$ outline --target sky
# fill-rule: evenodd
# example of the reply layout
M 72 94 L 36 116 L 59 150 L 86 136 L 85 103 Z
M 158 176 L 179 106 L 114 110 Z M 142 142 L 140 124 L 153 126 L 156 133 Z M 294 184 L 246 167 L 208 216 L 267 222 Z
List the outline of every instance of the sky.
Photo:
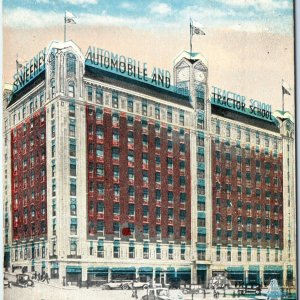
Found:
M 293 113 L 294 63 L 293 16 L 293 0 L 176 0 L 170 1 L 64 0 L 51 1 L 47 0 L 3 0 L 4 82 L 11 82 L 15 69 L 16 56 L 22 62 L 28 60 L 53 40 L 63 40 L 63 16 L 66 10 L 76 15 L 76 25 L 67 25 L 68 39 L 72 39 L 85 53 L 89 45 L 95 46 L 147 62 L 151 66 L 161 67 L 172 71 L 173 60 L 183 50 L 189 50 L 189 19 L 202 23 L 206 36 L 193 36 L 193 50 L 199 52 L 208 59 L 209 69 L 209 84 L 247 96 L 273 105 L 273 110 L 281 107 L 281 80 L 285 79 L 292 89 L 291 96 L 287 98 L 285 106 Z

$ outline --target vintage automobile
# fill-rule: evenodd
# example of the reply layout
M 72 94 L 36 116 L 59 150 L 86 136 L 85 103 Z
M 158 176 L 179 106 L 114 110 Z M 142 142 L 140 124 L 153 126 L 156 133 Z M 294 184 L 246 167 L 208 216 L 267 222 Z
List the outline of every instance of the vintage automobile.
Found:
M 209 282 L 208 288 L 212 289 L 225 288 L 230 288 L 232 285 L 230 281 L 224 275 L 220 275 L 219 273 L 219 275 L 212 277 Z
M 131 284 L 131 281 L 127 280 L 125 281 L 117 280 L 113 280 L 111 281 L 102 285 L 102 289 L 109 289 L 107 290 L 114 289 L 129 289 Z
M 4 283 L 4 287 L 12 288 L 11 287 L 11 283 L 5 276 L 3 282 Z
M 148 289 L 150 287 L 151 283 L 150 281 L 146 282 L 142 282 L 138 280 L 134 280 L 132 283 L 132 281 L 128 283 L 124 283 L 122 287 L 124 289 Z
M 169 290 L 166 288 L 150 288 L 148 289 L 147 290 L 147 294 L 141 297 L 143 298 L 140 299 L 145 300 L 170 300 L 174 299 L 174 298 L 170 296 Z
M 182 293 L 185 294 L 202 294 L 200 293 L 204 294 L 205 293 L 205 289 L 200 285 L 194 284 L 188 284 L 190 285 L 185 285 L 182 289 Z
M 32 287 L 34 286 L 34 282 L 30 279 L 30 275 L 26 274 L 20 274 L 16 275 L 16 285 L 22 287 L 26 287 L 30 286 Z

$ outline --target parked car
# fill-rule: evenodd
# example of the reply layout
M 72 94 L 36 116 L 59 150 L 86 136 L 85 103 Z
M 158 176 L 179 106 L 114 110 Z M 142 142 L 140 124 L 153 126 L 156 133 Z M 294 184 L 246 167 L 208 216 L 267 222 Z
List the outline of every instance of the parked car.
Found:
M 140 299 L 145 300 L 172 300 L 172 298 L 170 296 L 169 290 L 166 288 L 151 288 L 147 289 L 147 294 L 141 297 L 143 298 Z
M 224 275 L 220 275 L 220 274 L 216 276 L 215 276 L 210 279 L 208 287 L 212 289 L 224 288 L 228 288 L 232 286 L 230 281 Z
M 201 285 L 195 285 L 191 284 L 189 285 L 185 285 L 182 289 L 183 294 L 198 294 L 203 293 L 204 295 L 205 291 L 202 287 Z
M 130 287 L 131 281 L 127 280 L 125 281 L 117 280 L 113 280 L 109 282 L 102 285 L 102 289 L 129 289 Z
M 5 276 L 3 281 L 4 283 L 4 287 L 12 288 L 11 287 L 11 283 Z
M 150 281 L 146 282 L 142 282 L 138 280 L 134 280 L 132 283 L 132 281 L 127 283 L 124 283 L 122 287 L 124 289 L 148 289 L 150 287 L 151 283 Z
M 34 282 L 30 279 L 30 275 L 26 274 L 20 274 L 16 275 L 16 284 L 17 286 L 26 287 L 30 286 L 32 287 L 34 286 Z

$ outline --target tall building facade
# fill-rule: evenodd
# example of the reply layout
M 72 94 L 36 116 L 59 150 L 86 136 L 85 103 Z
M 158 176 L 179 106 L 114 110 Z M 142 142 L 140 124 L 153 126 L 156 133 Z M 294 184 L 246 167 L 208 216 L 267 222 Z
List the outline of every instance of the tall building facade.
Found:
M 253 113 L 246 109 L 244 100 L 233 94 L 225 97 L 221 90 L 214 87 L 209 91 L 207 62 L 200 54 L 183 52 L 174 61 L 174 88 L 169 88 L 165 73 L 160 72 L 160 84 L 150 84 L 144 74 L 117 70 L 111 66 L 117 60 L 103 61 L 95 60 L 95 56 L 85 57 L 72 41 L 62 43 L 53 42 L 40 60 L 41 66 L 32 77 L 21 74 L 26 83 L 19 80 L 12 92 L 8 86 L 4 92 L 3 138 L 4 142 L 4 219 L 5 267 L 13 269 L 22 268 L 48 273 L 62 282 L 109 280 L 117 278 L 137 278 L 168 282 L 173 281 L 207 283 L 209 277 L 224 272 L 234 282 L 267 283 L 273 278 L 278 279 L 281 285 L 295 285 L 295 235 L 295 180 L 294 125 L 290 113 L 277 112 L 273 114 L 257 106 Z

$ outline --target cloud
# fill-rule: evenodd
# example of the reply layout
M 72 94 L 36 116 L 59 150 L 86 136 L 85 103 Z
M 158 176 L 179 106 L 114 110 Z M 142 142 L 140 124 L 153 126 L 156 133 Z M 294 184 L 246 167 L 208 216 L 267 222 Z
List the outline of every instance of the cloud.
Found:
M 158 14 L 163 16 L 168 15 L 172 12 L 172 8 L 167 4 L 165 3 L 152 3 L 150 7 L 150 12 L 153 14 Z
M 64 0 L 64 2 L 69 3 L 75 5 L 91 4 L 97 4 L 97 0 Z
M 277 9 L 290 9 L 294 8 L 292 2 L 287 0 L 283 1 L 273 0 L 217 0 L 220 2 L 229 6 L 233 6 L 243 8 L 252 7 L 257 9 L 258 10 L 271 11 Z
M 38 3 L 46 4 L 49 3 L 49 0 L 36 0 L 37 4 Z
M 122 2 L 120 5 L 120 7 L 124 9 L 131 10 L 135 8 L 135 5 L 133 3 L 127 2 Z
M 62 26 L 64 16 L 64 12 L 60 13 L 57 13 L 53 11 L 41 11 L 33 10 L 22 8 L 18 8 L 11 10 L 4 10 L 3 19 L 4 26 L 15 27 L 40 28 L 51 26 Z M 73 26 L 90 25 L 119 26 L 140 27 L 146 27 L 147 25 L 151 25 L 150 19 L 142 17 L 136 18 L 117 17 L 108 15 L 104 12 L 102 15 L 96 14 L 80 13 L 76 15 L 77 25 Z

